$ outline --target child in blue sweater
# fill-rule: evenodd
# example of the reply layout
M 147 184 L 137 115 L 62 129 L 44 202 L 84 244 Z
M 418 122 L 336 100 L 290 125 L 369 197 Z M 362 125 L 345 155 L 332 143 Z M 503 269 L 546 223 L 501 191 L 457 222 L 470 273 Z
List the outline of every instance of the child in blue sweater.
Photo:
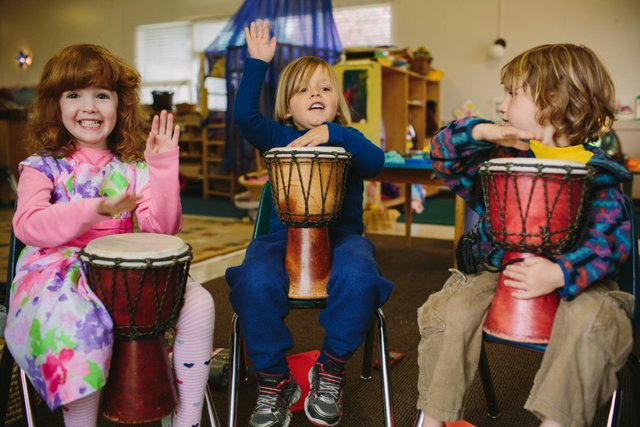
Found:
M 505 122 L 503 127 L 479 118 L 467 118 L 450 123 L 439 131 L 432 141 L 431 154 L 434 168 L 446 182 L 482 219 L 478 226 L 478 243 L 473 249 L 479 272 L 469 274 L 454 269 L 442 290 L 432 295 L 417 312 L 421 339 L 419 351 L 418 409 L 424 412 L 424 427 L 443 427 L 445 422 L 463 418 L 463 397 L 476 372 L 481 348 L 483 321 L 493 297 L 503 253 L 491 243 L 478 170 L 481 162 L 498 157 L 521 157 L 554 158 L 581 161 L 596 170 L 589 200 L 584 238 L 574 247 L 552 259 L 534 256 L 505 268 L 505 285 L 513 288 L 513 297 L 527 299 L 557 292 L 562 298 L 555 317 L 549 343 L 525 407 L 540 419 L 543 427 L 573 427 L 591 425 L 596 409 L 610 397 L 617 384 L 616 372 L 622 367 L 632 347 L 632 327 L 629 319 L 634 297 L 619 291 L 614 279 L 619 268 L 630 255 L 630 222 L 625 212 L 620 183 L 631 179 L 627 170 L 587 143 L 595 140 L 612 124 L 614 111 L 614 88 L 608 73 L 596 55 L 587 47 L 567 44 L 541 46 L 525 51 L 503 67 L 501 78 L 506 95 L 499 109 Z
M 328 225 L 333 259 L 327 287 L 328 297 L 319 318 L 326 332 L 320 356 L 310 372 L 311 389 L 305 403 L 305 412 L 310 421 L 318 425 L 333 426 L 338 424 L 342 415 L 342 394 L 345 381 L 345 364 L 364 340 L 374 313 L 389 298 L 393 284 L 381 276 L 374 255 L 374 245 L 362 235 L 364 228 L 362 217 L 363 179 L 374 177 L 384 165 L 384 153 L 358 131 L 347 126 L 350 121 L 349 111 L 332 68 L 322 59 L 308 56 L 296 59 L 281 72 L 276 98 L 275 121 L 263 116 L 258 110 L 262 84 L 270 62 L 275 55 L 276 41 L 269 36 L 269 24 L 259 20 L 244 30 L 249 52 L 234 108 L 234 119 L 243 136 L 262 153 L 274 147 L 310 147 L 322 145 L 341 147 L 352 155 L 340 218 Z M 284 267 L 287 230 L 272 210 L 269 233 L 256 239 L 249 245 L 242 265 L 227 270 L 226 278 L 231 288 L 230 301 L 240 320 L 241 332 L 245 338 L 247 353 L 252 362 L 252 370 L 257 373 L 258 395 L 250 426 L 269 427 L 290 425 L 289 407 L 299 399 L 301 393 L 287 365 L 285 355 L 293 346 L 292 336 L 284 322 L 288 309 L 288 277 Z

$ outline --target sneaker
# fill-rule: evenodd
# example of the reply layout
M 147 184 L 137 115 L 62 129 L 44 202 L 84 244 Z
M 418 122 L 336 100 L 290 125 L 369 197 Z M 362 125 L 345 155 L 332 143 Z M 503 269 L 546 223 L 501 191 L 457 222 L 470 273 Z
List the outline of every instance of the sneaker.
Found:
M 305 400 L 305 412 L 307 417 L 313 424 L 323 426 L 335 426 L 340 422 L 342 415 L 342 396 L 343 390 L 346 380 L 344 369 L 338 367 L 329 361 L 324 364 L 319 363 L 315 363 L 309 373 L 310 390 L 308 395 Z
M 296 403 L 299 399 L 301 395 L 301 389 L 295 381 L 292 374 L 287 377 L 283 375 L 268 375 L 257 373 L 258 393 L 257 402 L 249 423 L 249 427 L 288 427 L 291 417 L 290 406 Z

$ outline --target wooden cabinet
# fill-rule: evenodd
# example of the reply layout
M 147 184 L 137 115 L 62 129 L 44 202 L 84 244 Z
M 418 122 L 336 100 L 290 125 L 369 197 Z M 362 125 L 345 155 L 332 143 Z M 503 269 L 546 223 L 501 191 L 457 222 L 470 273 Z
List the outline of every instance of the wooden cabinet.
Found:
M 427 120 L 427 103 L 432 100 L 436 108 L 436 119 L 439 123 L 438 111 L 439 101 L 439 82 L 428 80 L 426 76 L 402 69 L 383 65 L 370 59 L 337 63 L 334 68 L 347 100 L 353 112 L 353 126 L 361 131 L 373 142 L 383 147 L 385 151 L 396 151 L 402 154 L 407 153 L 407 132 L 409 123 L 415 131 L 416 136 L 412 149 L 421 150 L 428 144 L 426 128 Z
M 203 145 L 201 129 L 201 118 L 199 113 L 195 112 L 184 113 L 174 112 L 174 123 L 180 125 L 181 131 L 179 144 L 180 148 L 180 173 L 190 180 L 199 181 L 203 179 L 202 161 Z
M 203 196 L 206 200 L 209 196 L 222 196 L 233 197 L 236 193 L 236 173 L 226 171 L 222 168 L 225 140 L 225 124 L 221 121 L 205 125 L 202 129 L 201 139 L 203 145 L 202 168 L 204 176 L 203 187 Z
M 19 162 L 25 159 L 31 154 L 24 139 L 27 123 L 27 119 L 15 119 L 17 120 L 0 119 L 0 200 L 15 200 L 15 195 L 11 185 L 15 185 L 15 181 L 10 185 L 11 180 L 17 180 L 18 176 L 18 166 Z

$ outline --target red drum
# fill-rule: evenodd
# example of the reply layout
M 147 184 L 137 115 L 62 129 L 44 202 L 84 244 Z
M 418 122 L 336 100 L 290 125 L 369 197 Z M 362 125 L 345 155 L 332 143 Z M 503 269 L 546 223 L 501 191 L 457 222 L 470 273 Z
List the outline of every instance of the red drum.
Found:
M 495 245 L 505 249 L 502 267 L 521 261 L 528 256 L 539 255 L 553 257 L 567 250 L 576 240 L 582 228 L 585 208 L 594 174 L 592 170 L 582 163 L 547 159 L 523 158 L 501 158 L 491 160 L 482 164 L 479 171 L 482 181 L 485 205 L 488 213 L 492 237 Z M 504 278 L 501 272 L 494 297 L 483 327 L 485 332 L 497 337 L 525 343 L 548 343 L 559 300 L 558 294 L 554 293 L 536 298 L 523 300 L 512 297 L 513 289 L 503 285 Z
M 151 233 L 131 233 L 106 236 L 91 241 L 79 254 L 85 268 L 89 285 L 108 310 L 113 319 L 115 340 L 108 380 L 103 393 L 103 413 L 109 420 L 120 423 L 135 424 L 146 423 L 160 419 L 174 410 L 177 398 L 165 342 L 164 332 L 174 325 L 184 301 L 184 294 L 192 254 L 191 248 L 178 237 Z
M 265 161 L 270 179 L 274 208 L 280 220 L 289 226 L 285 264 L 290 281 L 288 297 L 298 299 L 313 299 L 327 297 L 326 286 L 331 266 L 331 248 L 328 232 L 328 223 L 339 217 L 346 186 L 346 177 L 352 156 L 341 147 L 281 147 L 272 149 L 265 153 Z

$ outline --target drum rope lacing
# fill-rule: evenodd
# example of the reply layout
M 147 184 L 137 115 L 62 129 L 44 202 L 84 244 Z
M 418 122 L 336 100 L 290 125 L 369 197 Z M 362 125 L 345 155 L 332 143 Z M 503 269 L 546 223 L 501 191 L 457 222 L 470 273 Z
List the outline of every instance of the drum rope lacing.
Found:
M 274 208 L 280 219 L 284 224 L 297 227 L 320 227 L 340 216 L 343 196 L 346 191 L 346 172 L 351 160 L 351 154 L 344 152 L 313 152 L 292 150 L 286 152 L 287 162 L 277 162 L 278 157 L 271 157 L 265 156 L 265 162 L 267 166 L 269 176 L 276 179 L 271 179 L 272 197 Z M 296 186 L 299 182 L 304 203 L 304 214 L 289 212 L 292 183 Z M 320 188 L 321 212 L 309 212 L 310 198 L 313 194 L 312 189 L 316 185 Z M 334 199 L 330 204 L 330 209 L 326 210 L 328 197 L 332 180 L 335 182 Z M 310 164 L 309 177 L 304 177 L 300 165 Z M 278 192 L 282 187 L 286 211 L 281 207 Z M 323 175 L 323 164 L 330 164 L 328 175 Z M 315 183 L 316 170 L 319 183 Z M 306 181 L 306 186 L 301 184 Z
M 184 303 L 185 286 L 192 257 L 192 248 L 188 245 L 188 249 L 183 253 L 160 258 L 152 258 L 130 259 L 103 257 L 81 251 L 81 255 L 88 258 L 89 265 L 86 269 L 89 277 L 89 284 L 110 313 L 114 313 L 116 297 L 116 285 L 119 272 L 123 284 L 129 322 L 127 326 L 114 326 L 114 336 L 119 339 L 132 340 L 156 336 L 175 324 L 179 313 Z M 141 297 L 144 283 L 148 273 L 152 274 L 152 278 L 154 305 L 154 324 L 136 325 L 136 315 Z M 161 321 L 161 315 L 166 303 L 170 282 L 174 282 L 181 285 L 176 287 L 176 302 L 166 320 Z M 115 270 L 111 276 L 111 285 L 109 300 L 105 301 L 106 293 L 100 277 L 100 270 Z M 138 279 L 137 287 L 132 301 L 128 278 L 126 273 L 131 270 L 142 271 Z M 159 269 L 166 270 L 167 265 L 156 265 L 170 261 L 170 266 L 163 287 L 159 287 L 157 273 Z M 123 264 L 144 264 L 144 266 L 120 268 Z M 112 264 L 101 264 L 94 261 L 108 262 Z M 163 290 L 159 296 L 159 288 Z
M 586 204 L 595 173 L 591 168 L 587 168 L 587 173 L 572 174 L 573 171 L 579 169 L 583 171 L 585 167 L 576 168 L 570 165 L 554 166 L 554 168 L 564 170 L 562 177 L 543 171 L 550 167 L 542 163 L 522 165 L 515 162 L 509 162 L 499 165 L 505 169 L 498 172 L 490 170 L 489 161 L 481 164 L 480 173 L 484 190 L 483 195 L 487 211 L 490 204 L 490 196 L 489 185 L 495 195 L 500 217 L 501 230 L 496 232 L 493 228 L 489 227 L 492 240 L 496 246 L 513 251 L 530 252 L 551 257 L 559 255 L 574 243 L 577 235 L 584 235 Z M 540 227 L 538 233 L 526 232 L 526 223 L 533 201 L 534 190 L 530 192 L 526 201 L 526 206 L 522 205 L 517 177 L 533 177 L 532 189 L 542 182 L 544 192 L 545 212 L 545 225 Z M 565 187 L 568 193 L 568 211 L 573 213 L 573 181 L 584 181 L 584 189 L 581 194 L 574 220 L 568 221 L 568 227 L 551 230 L 551 220 L 559 198 Z M 509 232 L 506 228 L 506 216 L 515 214 L 507 211 L 507 195 L 509 188 L 509 184 L 513 184 L 517 206 L 517 210 L 522 228 L 519 232 Z M 506 174 L 507 184 L 499 193 L 493 174 Z M 559 182 L 560 186 L 550 202 L 548 185 L 549 181 Z M 524 172 L 518 169 L 518 175 L 514 174 L 514 169 L 523 166 L 530 168 L 536 168 L 535 172 Z M 534 245 L 525 243 L 528 237 L 540 238 L 539 244 Z M 517 242 L 513 242 L 512 237 L 520 238 Z M 563 234 L 565 236 L 555 240 L 552 239 Z M 500 194 L 504 203 L 500 204 Z

